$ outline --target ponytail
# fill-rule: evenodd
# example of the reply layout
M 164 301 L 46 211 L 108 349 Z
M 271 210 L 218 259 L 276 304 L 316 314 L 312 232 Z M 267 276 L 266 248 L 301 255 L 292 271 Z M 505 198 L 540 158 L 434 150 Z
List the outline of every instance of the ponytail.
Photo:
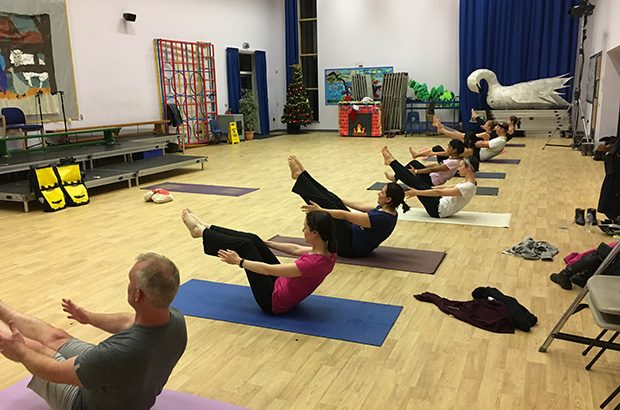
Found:
M 338 249 L 338 244 L 336 239 L 335 238 L 331 238 L 326 241 L 328 252 L 332 253 L 336 253 Z
M 324 211 L 311 211 L 306 216 L 306 222 L 310 230 L 317 232 L 322 240 L 325 241 L 327 248 L 330 253 L 335 253 L 338 248 L 338 243 L 335 236 L 335 223 L 333 217 L 328 213 Z
M 404 189 L 400 185 L 396 183 L 391 182 L 386 185 L 386 196 L 391 199 L 390 205 L 395 209 L 402 205 L 403 212 L 407 212 L 410 208 L 404 201 L 405 197 Z

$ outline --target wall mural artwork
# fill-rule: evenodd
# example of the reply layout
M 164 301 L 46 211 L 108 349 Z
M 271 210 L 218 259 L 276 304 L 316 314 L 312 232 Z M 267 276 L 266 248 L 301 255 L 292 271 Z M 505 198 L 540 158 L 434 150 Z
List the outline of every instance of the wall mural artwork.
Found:
M 39 122 L 39 111 L 37 93 L 40 97 L 41 110 L 44 121 L 58 121 L 62 119 L 61 100 L 59 93 L 63 92 L 66 115 L 70 119 L 76 120 L 80 118 L 78 110 L 76 86 L 73 74 L 73 65 L 65 0 L 2 0 L 0 7 L 0 107 L 18 107 L 27 115 L 28 122 Z
M 325 96 L 327 105 L 334 105 L 341 101 L 347 101 L 351 100 L 352 75 L 370 75 L 374 100 L 380 100 L 383 83 L 383 76 L 387 73 L 393 73 L 393 67 L 386 67 L 367 67 L 351 68 L 325 69 Z
M 6 100 L 4 106 L 21 105 L 15 100 L 25 97 L 34 97 L 40 91 L 45 95 L 49 96 L 57 90 L 52 49 L 50 23 L 50 18 L 49 14 L 33 15 L 27 15 L 12 13 L 0 12 L 0 99 Z M 29 103 L 27 107 L 20 107 L 28 114 L 36 114 L 36 106 Z M 55 104 L 48 103 L 46 113 L 55 112 Z

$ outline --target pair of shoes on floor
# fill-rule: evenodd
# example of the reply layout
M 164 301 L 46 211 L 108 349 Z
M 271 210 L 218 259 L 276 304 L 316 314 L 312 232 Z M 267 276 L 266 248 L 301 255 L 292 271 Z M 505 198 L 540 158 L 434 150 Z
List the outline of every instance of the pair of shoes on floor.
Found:
M 561 288 L 567 290 L 571 290 L 572 288 L 572 284 L 566 270 L 562 270 L 561 272 L 557 273 L 552 273 L 550 276 L 550 280 L 555 283 L 560 285 Z
M 586 271 L 574 274 L 567 269 L 565 269 L 558 273 L 552 273 L 550 276 L 550 280 L 555 283 L 560 285 L 561 288 L 567 290 L 571 290 L 573 284 L 574 284 L 582 288 L 585 287 L 588 280 L 591 275 L 586 274 Z
M 575 217 L 574 221 L 577 225 L 584 226 L 587 222 L 591 222 L 591 225 L 598 226 L 598 222 L 596 216 L 596 208 L 588 208 L 586 212 L 586 210 L 581 208 L 575 208 Z

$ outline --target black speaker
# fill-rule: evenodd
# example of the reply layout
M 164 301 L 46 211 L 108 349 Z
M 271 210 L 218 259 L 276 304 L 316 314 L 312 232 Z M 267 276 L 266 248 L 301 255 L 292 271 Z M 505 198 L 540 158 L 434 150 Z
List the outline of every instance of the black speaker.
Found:
M 135 22 L 136 20 L 136 14 L 130 13 L 124 13 L 123 16 L 124 19 L 129 22 Z

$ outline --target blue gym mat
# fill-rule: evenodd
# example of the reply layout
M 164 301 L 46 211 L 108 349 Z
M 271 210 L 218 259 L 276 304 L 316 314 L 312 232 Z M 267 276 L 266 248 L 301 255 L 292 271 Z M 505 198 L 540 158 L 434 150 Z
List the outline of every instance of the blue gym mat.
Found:
M 172 305 L 186 315 L 280 330 L 377 346 L 381 346 L 404 307 L 314 295 L 310 296 L 289 313 L 279 316 L 268 315 L 262 312 L 256 303 L 249 287 L 193 279 L 182 285 Z

